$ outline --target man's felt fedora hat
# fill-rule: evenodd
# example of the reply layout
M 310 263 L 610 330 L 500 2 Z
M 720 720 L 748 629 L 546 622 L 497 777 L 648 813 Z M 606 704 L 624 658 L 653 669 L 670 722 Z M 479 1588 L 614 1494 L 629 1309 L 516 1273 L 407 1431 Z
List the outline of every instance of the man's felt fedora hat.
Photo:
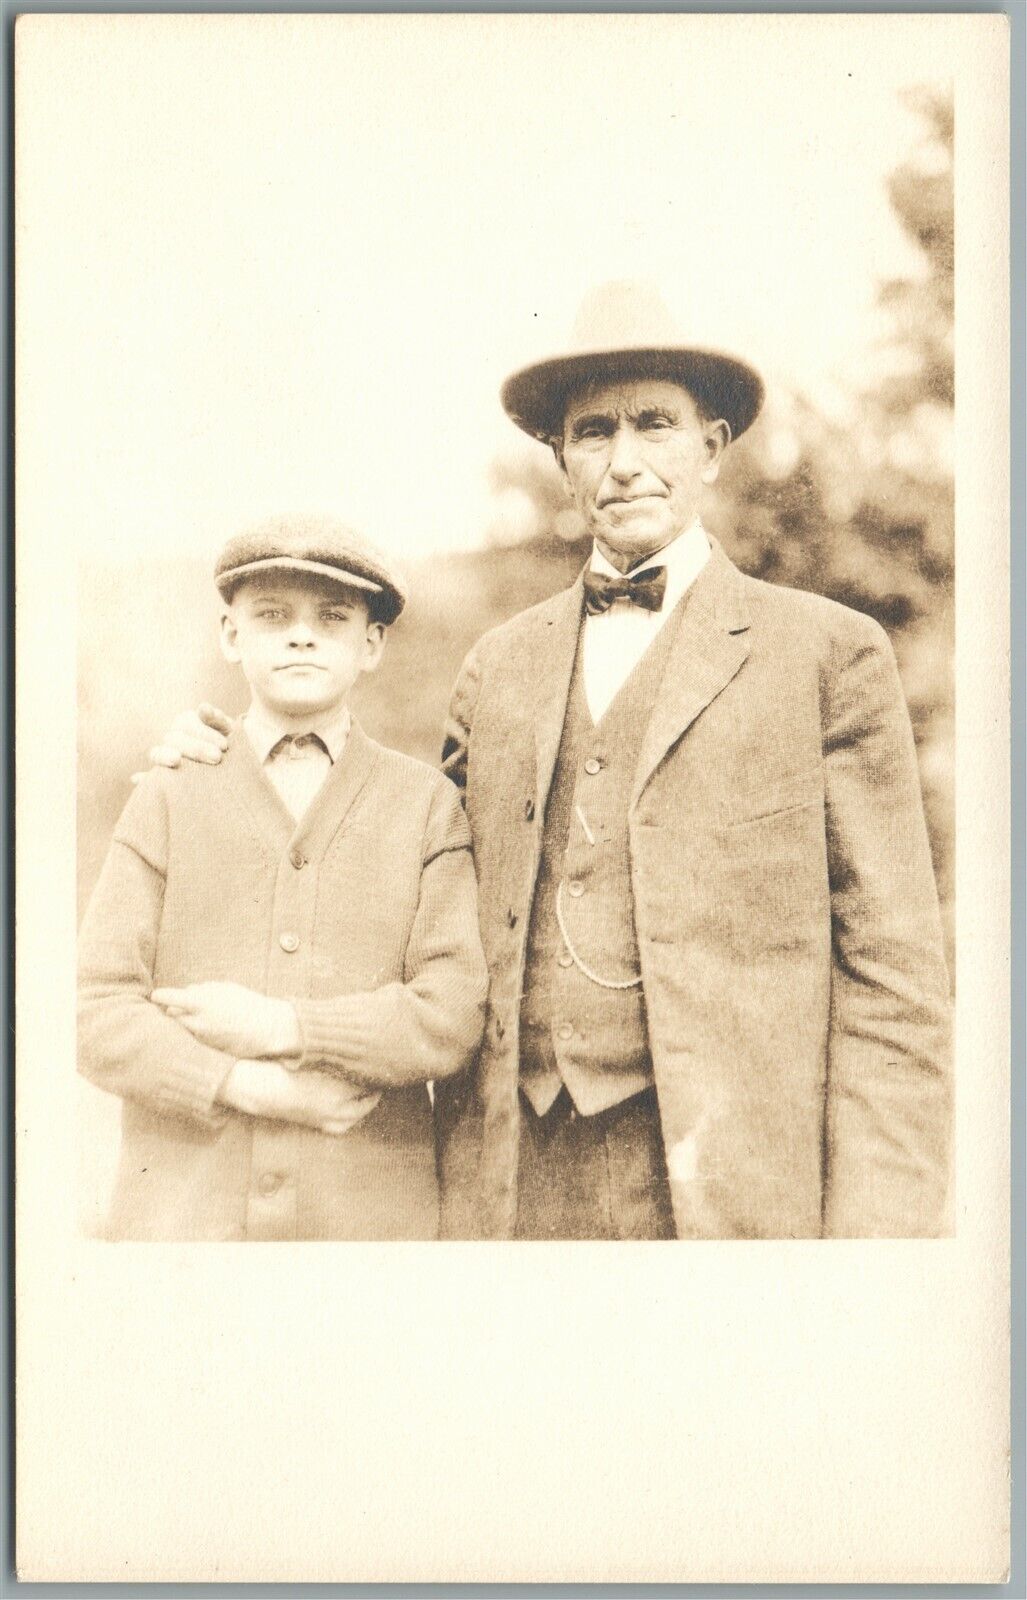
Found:
M 685 344 L 660 294 L 651 286 L 630 281 L 605 283 L 590 292 L 581 305 L 567 350 L 519 370 L 506 380 L 501 391 L 502 404 L 514 422 L 531 435 L 546 442 L 561 435 L 567 396 L 584 385 L 625 379 L 658 378 L 680 382 L 714 417 L 726 420 L 735 439 L 755 420 L 764 399 L 764 384 L 755 369 L 730 355 Z
M 361 535 L 334 518 L 318 516 L 283 516 L 270 519 L 232 538 L 223 549 L 215 567 L 215 583 L 225 602 L 229 602 L 239 584 L 255 574 L 276 570 L 311 573 L 369 595 L 374 617 L 388 626 L 401 613 L 407 598 L 406 584 L 392 562 Z

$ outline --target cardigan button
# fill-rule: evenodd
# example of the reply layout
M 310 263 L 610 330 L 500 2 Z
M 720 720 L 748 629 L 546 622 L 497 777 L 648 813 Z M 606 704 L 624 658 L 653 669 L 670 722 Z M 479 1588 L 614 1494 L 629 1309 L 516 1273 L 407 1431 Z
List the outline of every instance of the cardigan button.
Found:
M 294 953 L 298 950 L 300 943 L 299 936 L 291 932 L 281 933 L 279 939 L 279 943 L 283 951 L 287 953 Z
M 305 865 L 305 858 L 300 850 L 296 849 L 290 853 L 289 860 L 294 869 L 299 870 Z
M 557 1032 L 559 1038 L 563 1040 L 570 1040 L 573 1036 L 573 1026 L 569 1023 L 565 1022 L 558 1027 Z
M 590 757 L 584 761 L 584 769 L 587 774 L 592 775 L 597 775 L 602 769 L 602 763 L 597 757 Z
M 535 816 L 535 807 L 534 800 L 530 798 L 525 801 L 525 817 L 528 822 L 532 821 Z
M 568 885 L 568 892 L 574 898 L 579 898 L 585 893 L 585 885 L 579 880 L 573 880 Z
M 282 1174 L 270 1171 L 262 1174 L 259 1179 L 258 1188 L 262 1196 L 268 1197 L 274 1194 L 281 1186 L 283 1179 Z
M 518 919 L 517 914 L 513 908 L 509 908 L 507 912 L 507 918 L 508 926 L 512 929 L 516 926 Z

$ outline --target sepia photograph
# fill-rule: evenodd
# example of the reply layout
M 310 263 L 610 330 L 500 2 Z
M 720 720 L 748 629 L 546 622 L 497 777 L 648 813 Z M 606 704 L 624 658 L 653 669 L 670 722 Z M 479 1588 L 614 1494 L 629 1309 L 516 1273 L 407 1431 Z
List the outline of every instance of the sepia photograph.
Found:
M 1003 1112 L 1002 950 L 976 964 L 984 896 L 1005 894 L 1004 855 L 959 762 L 995 773 L 1002 728 L 976 716 L 957 603 L 989 604 L 980 568 L 1005 582 L 1003 411 L 989 424 L 975 397 L 1003 393 L 1005 307 L 974 289 L 1009 270 L 1003 173 L 1008 40 L 1002 18 L 279 15 L 22 17 L 16 48 L 20 548 L 54 540 L 37 579 L 68 634 L 49 662 L 67 746 L 19 802 L 53 833 L 61 985 L 47 1084 L 21 1066 L 19 1128 L 43 1127 L 56 1095 L 60 1182 L 46 1202 L 97 1307 L 145 1282 L 141 1306 L 194 1285 L 213 1331 L 218 1279 L 241 1308 L 279 1284 L 292 1318 L 321 1274 L 343 1319 L 370 1260 L 462 1299 L 479 1272 L 548 1298 L 562 1272 L 600 1283 L 635 1262 L 670 1305 L 714 1274 L 822 1273 L 819 1316 L 859 1280 L 886 1321 L 915 1289 L 950 1305 L 956 1262 L 984 1235 L 995 1386 L 1001 1383 Z M 974 1474 L 987 1503 L 961 1550 L 932 1560 L 897 1510 L 866 1559 L 799 1538 L 765 1562 L 724 1545 L 681 1567 L 682 1533 L 649 1568 L 637 1544 L 586 1559 L 558 1536 L 516 1570 L 453 1556 L 447 1541 L 375 1568 L 270 1535 L 255 1568 L 210 1541 L 148 1557 L 131 1532 L 129 1570 L 155 1578 L 926 1578 L 992 1571 L 1001 1543 L 1004 1437 L 986 1406 Z M 97 1577 L 119 1543 L 45 1556 L 36 1519 L 32 1575 Z M 981 1332 L 955 1326 L 914 1433 Z M 19 1225 L 37 1227 L 46 1169 L 31 1157 Z M 991 503 L 978 492 L 984 429 L 998 454 Z M 860 1375 L 880 1403 L 901 1384 L 898 1366 Z M 995 1013 L 999 1034 L 970 1054 L 964 1032 Z M 357 1245 L 491 1248 L 362 1254 Z M 556 1249 L 663 1242 L 678 1252 Z M 980 667 L 1005 655 L 999 613 Z M 971 842 L 975 818 L 995 842 L 990 861 Z M 957 898 L 957 860 L 978 878 Z M 916 1339 L 886 1359 L 917 1364 Z M 956 182 L 972 155 L 977 192 Z
M 474 294 L 429 234 L 374 317 L 438 318 L 430 350 L 376 329 L 362 365 L 352 345 L 369 305 L 343 285 L 384 269 L 374 239 L 341 227 L 270 322 L 276 363 L 246 331 L 266 326 L 281 274 L 280 240 L 267 261 L 249 230 L 279 220 L 257 212 L 201 264 L 222 313 L 195 309 L 170 383 L 162 329 L 147 331 L 145 374 L 124 373 L 118 453 L 174 405 L 184 419 L 174 483 L 156 461 L 136 485 L 169 535 L 140 542 L 141 504 L 126 504 L 80 554 L 80 1072 L 121 1108 L 84 1098 L 90 1224 L 114 1237 L 167 1239 L 650 1239 L 934 1236 L 950 1228 L 953 771 L 953 91 L 903 76 L 856 85 L 834 148 L 812 153 L 793 203 L 736 219 L 720 184 L 648 195 L 696 142 L 695 121 L 668 110 L 656 179 L 644 122 L 620 147 L 608 201 L 615 240 L 531 284 L 538 316 L 517 315 L 525 284 L 495 317 L 522 359 L 465 430 L 433 389 L 437 362 L 462 414 L 477 397 L 465 329 L 505 296 L 498 261 Z M 699 271 L 690 258 L 697 225 L 759 273 L 786 259 L 804 290 L 775 308 L 776 339 L 756 324 L 768 286 L 715 290 L 720 251 Z M 832 203 L 849 211 L 816 277 L 794 249 L 803 211 Z M 427 464 L 408 490 L 394 485 L 409 429 L 444 447 L 441 483 Z M 582 299 L 560 341 L 537 358 L 531 328 L 579 287 Z M 250 409 L 249 440 L 187 373 L 193 341 L 229 412 Z M 854 157 L 873 113 L 887 122 L 849 180 L 837 181 L 839 145 Z M 308 487 L 285 440 L 300 431 L 321 450 Z M 153 296 L 166 264 L 142 259 L 126 287 Z M 307 125 L 275 154 L 304 170 Z M 452 477 L 471 489 L 448 523 L 441 500 Z M 362 112 L 352 97 L 330 130 L 348 140 Z M 587 146 L 562 175 L 569 187 L 600 158 Z M 482 331 L 474 360 L 495 370 L 503 353 Z M 445 201 L 466 208 L 468 173 L 454 172 Z M 650 275 L 601 280 L 614 255 Z M 123 148 L 124 182 L 152 179 Z M 230 376 L 241 343 L 260 370 Z M 355 222 L 372 195 L 336 199 Z

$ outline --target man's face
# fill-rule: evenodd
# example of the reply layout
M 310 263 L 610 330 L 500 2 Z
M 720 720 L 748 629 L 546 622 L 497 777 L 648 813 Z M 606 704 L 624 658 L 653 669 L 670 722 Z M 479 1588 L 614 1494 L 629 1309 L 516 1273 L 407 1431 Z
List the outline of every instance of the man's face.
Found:
M 357 592 L 299 572 L 265 572 L 246 580 L 236 591 L 222 619 L 222 648 L 227 660 L 241 664 L 255 700 L 278 715 L 295 722 L 342 707 L 359 676 L 377 667 L 384 645 L 383 625 L 369 621 L 366 604 Z
M 572 395 L 565 411 L 563 443 L 556 453 L 574 500 L 604 554 L 622 571 L 670 543 L 690 526 L 697 514 L 703 485 L 714 482 L 730 433 L 725 421 L 704 421 L 692 397 L 679 384 L 663 380 L 629 380 L 590 388 Z

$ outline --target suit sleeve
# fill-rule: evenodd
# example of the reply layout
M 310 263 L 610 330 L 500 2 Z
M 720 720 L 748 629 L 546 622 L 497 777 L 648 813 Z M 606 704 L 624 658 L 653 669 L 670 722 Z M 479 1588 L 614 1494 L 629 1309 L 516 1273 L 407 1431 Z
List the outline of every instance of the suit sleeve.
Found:
M 294 1000 L 303 1039 L 302 1066 L 325 1064 L 367 1089 L 386 1089 L 447 1078 L 467 1066 L 479 1045 L 483 1029 L 487 976 L 478 925 L 476 881 L 467 823 L 452 785 L 439 777 L 432 796 L 425 832 L 418 901 L 407 949 L 403 983 L 390 983 L 371 991 L 322 1000 Z
M 832 922 L 832 991 L 827 1071 L 824 1234 L 837 1237 L 927 1237 L 945 1232 L 951 1113 L 950 1004 L 939 914 L 912 731 L 891 645 L 879 626 L 861 617 L 856 635 L 837 647 L 824 692 L 824 758 Z
M 213 1130 L 223 1125 L 228 1112 L 215 1101 L 218 1089 L 233 1064 L 231 1058 L 200 1043 L 150 1000 L 164 892 L 168 828 L 166 796 L 159 780 L 151 776 L 138 786 L 123 814 L 79 933 L 78 1062 L 80 1073 L 102 1089 Z
M 460 792 L 461 796 L 466 796 L 468 751 L 471 726 L 481 683 L 481 666 L 479 650 L 477 646 L 466 657 L 458 675 L 453 691 L 445 728 L 442 755 L 442 770 Z

